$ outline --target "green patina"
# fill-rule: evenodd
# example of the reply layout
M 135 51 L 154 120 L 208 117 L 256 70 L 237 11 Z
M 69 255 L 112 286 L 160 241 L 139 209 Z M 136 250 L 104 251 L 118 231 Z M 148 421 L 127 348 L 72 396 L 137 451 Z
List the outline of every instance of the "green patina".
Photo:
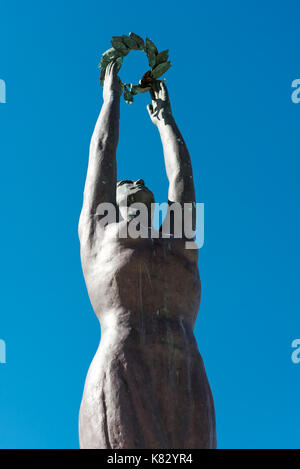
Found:
M 160 311 L 162 317 L 167 318 L 168 318 L 168 309 L 166 308 L 161 308 Z
M 155 81 L 165 73 L 171 66 L 169 59 L 168 61 L 169 53 L 167 49 L 159 53 L 157 48 L 153 42 L 148 38 L 144 40 L 139 36 L 134 33 L 130 33 L 129 36 L 113 36 L 111 41 L 112 47 L 103 54 L 99 66 L 100 70 L 100 84 L 103 85 L 104 81 L 106 68 L 110 62 L 115 61 L 118 66 L 117 70 L 120 70 L 123 62 L 123 58 L 128 55 L 131 50 L 140 50 L 145 52 L 148 58 L 148 62 L 151 69 L 144 74 L 137 85 L 130 83 L 123 83 L 121 82 L 124 93 L 124 98 L 127 104 L 132 104 L 135 95 L 149 91 Z

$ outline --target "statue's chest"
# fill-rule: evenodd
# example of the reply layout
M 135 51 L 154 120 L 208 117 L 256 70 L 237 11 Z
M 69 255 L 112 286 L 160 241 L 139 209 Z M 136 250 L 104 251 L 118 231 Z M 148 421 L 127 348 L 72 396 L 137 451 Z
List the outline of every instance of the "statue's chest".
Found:
M 200 290 L 200 283 L 196 257 L 196 253 L 188 253 L 184 251 L 183 241 L 178 240 L 154 239 L 119 240 L 113 239 L 103 243 L 99 252 L 90 266 L 87 280 L 90 296 L 98 297 L 105 292 L 104 303 L 112 297 L 114 301 L 131 309 L 139 307 L 139 303 L 143 304 L 143 309 L 164 308 L 174 308 L 174 304 L 178 308 L 188 307 L 189 302 L 193 304 L 199 302 Z

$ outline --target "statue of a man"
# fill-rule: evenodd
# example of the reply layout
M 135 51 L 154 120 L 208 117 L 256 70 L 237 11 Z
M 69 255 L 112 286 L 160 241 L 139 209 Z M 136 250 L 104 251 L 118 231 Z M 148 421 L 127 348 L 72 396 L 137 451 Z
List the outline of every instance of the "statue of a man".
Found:
M 104 102 L 91 140 L 89 162 L 79 226 L 82 266 L 90 300 L 101 325 L 101 342 L 87 374 L 79 419 L 80 447 L 106 449 L 174 449 L 215 448 L 216 441 L 214 403 L 202 360 L 193 332 L 200 301 L 200 280 L 197 264 L 198 254 L 196 249 L 186 249 L 185 239 L 172 236 L 156 238 L 150 236 L 137 238 L 118 236 L 120 225 L 126 226 L 136 215 L 135 202 L 144 203 L 149 209 L 155 198 L 142 179 L 116 182 L 116 155 L 119 133 L 121 87 L 116 64 L 111 62 L 106 69 L 103 93 Z M 164 83 L 157 81 L 151 93 L 153 104 L 148 106 L 149 115 L 159 131 L 163 147 L 166 170 L 169 183 L 169 202 L 181 204 L 196 202 L 190 157 L 185 143 L 172 115 L 167 89 Z M 109 203 L 121 209 L 122 218 L 103 226 L 98 208 L 102 203 Z

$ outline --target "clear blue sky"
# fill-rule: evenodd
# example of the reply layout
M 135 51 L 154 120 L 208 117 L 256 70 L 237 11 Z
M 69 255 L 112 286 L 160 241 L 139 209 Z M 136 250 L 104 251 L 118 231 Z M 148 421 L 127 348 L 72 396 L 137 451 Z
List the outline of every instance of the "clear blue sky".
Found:
M 55 0 L 49 2 L 5 0 L 0 2 L 0 77 L 7 83 L 7 104 L 0 104 L 1 204 L 1 297 L 0 338 L 7 343 L 7 365 L 0 364 L 0 448 L 78 448 L 77 421 L 85 375 L 99 341 L 100 331 L 87 294 L 81 270 L 77 226 L 87 165 L 89 141 L 102 100 L 97 67 L 101 54 L 110 47 L 110 37 L 131 32 L 152 38 L 160 50 L 169 48 L 173 66 L 166 75 L 175 116 L 192 155 L 198 202 L 205 202 L 205 243 L 200 252 L 199 263 L 203 293 L 196 329 L 196 335 L 214 394 L 217 417 L 218 444 L 220 448 L 300 448 L 299 409 L 300 366 L 291 362 L 291 341 L 300 337 L 299 249 L 299 181 L 300 165 L 299 138 L 300 106 L 291 102 L 291 82 L 300 76 L 299 49 L 299 1 L 197 1 L 144 3 Z M 167 200 L 167 185 L 159 136 L 146 111 L 149 96 L 138 96 L 131 107 L 122 102 L 118 168 L 118 178 L 144 178 L 160 202 Z M 136 81 L 147 68 L 145 55 L 133 52 L 125 60 L 121 75 L 123 81 Z

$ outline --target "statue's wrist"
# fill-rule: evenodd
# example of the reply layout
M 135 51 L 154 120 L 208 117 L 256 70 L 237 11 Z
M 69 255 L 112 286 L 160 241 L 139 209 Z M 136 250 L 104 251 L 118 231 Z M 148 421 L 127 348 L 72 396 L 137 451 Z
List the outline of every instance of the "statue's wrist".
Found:
M 121 92 L 120 92 L 116 90 L 112 90 L 109 94 L 103 96 L 104 102 L 107 103 L 115 101 L 119 101 L 121 97 Z
M 165 110 L 163 113 L 162 117 L 157 121 L 157 126 L 159 129 L 160 130 L 164 129 L 167 125 L 175 125 L 175 121 L 173 116 L 170 110 Z

